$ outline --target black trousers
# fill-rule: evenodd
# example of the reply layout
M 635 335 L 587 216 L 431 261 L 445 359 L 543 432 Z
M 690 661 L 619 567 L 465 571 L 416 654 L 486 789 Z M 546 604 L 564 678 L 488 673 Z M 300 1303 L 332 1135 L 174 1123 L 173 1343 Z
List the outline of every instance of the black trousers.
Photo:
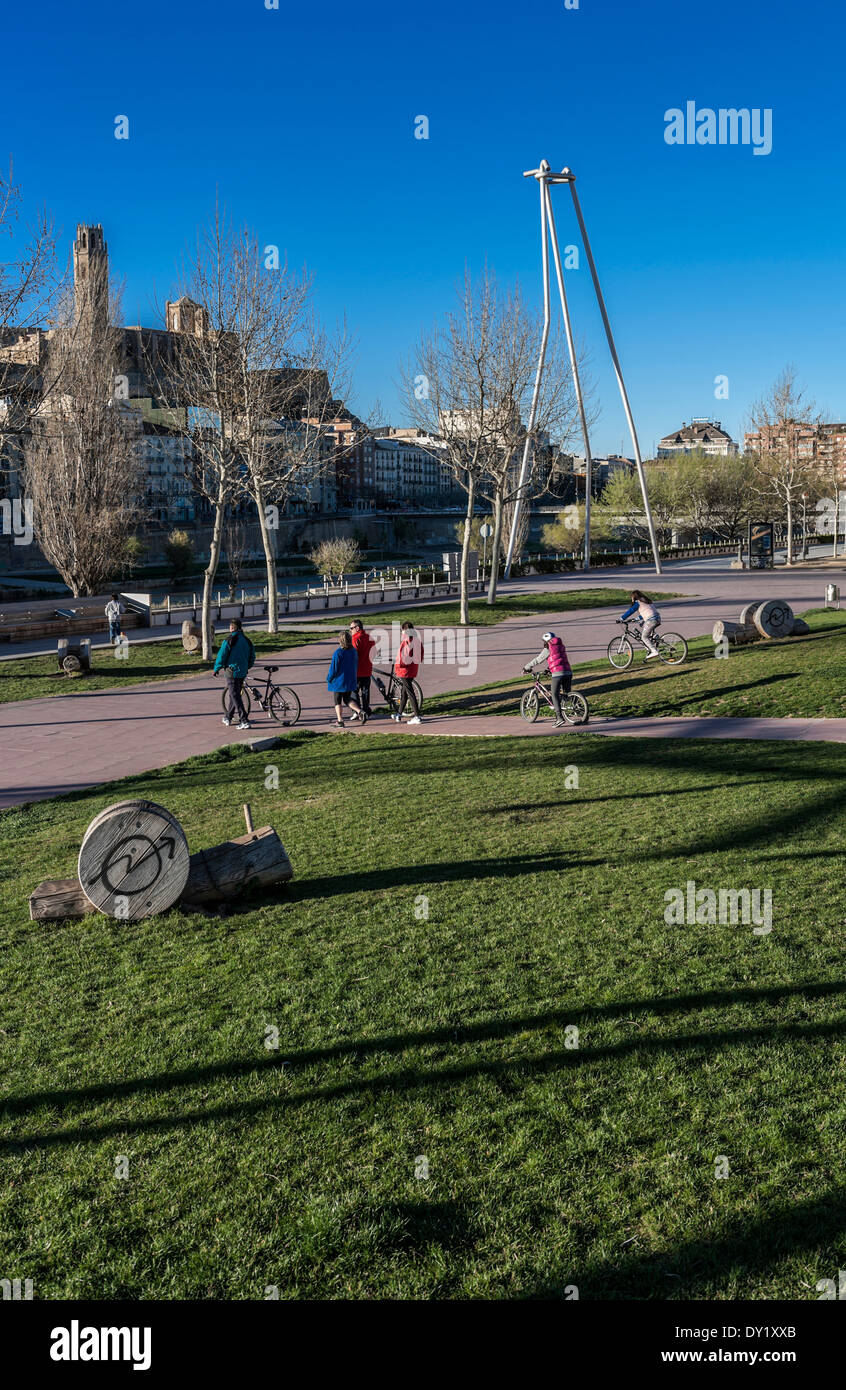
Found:
M 368 716 L 371 714 L 370 697 L 370 693 L 371 677 L 358 677 L 357 686 L 360 706 Z
M 419 718 L 420 712 L 413 686 L 411 677 L 397 677 L 400 688 L 400 695 L 397 712 L 401 716 L 405 709 L 407 702 L 410 702 L 414 716 Z
M 559 718 L 563 719 L 562 704 L 561 698 L 562 692 L 569 693 L 572 685 L 572 672 L 560 672 L 551 675 L 551 693 Z
M 244 679 L 227 674 L 226 678 L 227 686 L 227 698 L 226 705 L 227 715 L 231 720 L 236 712 L 240 720 L 246 722 L 247 718 L 241 695 Z

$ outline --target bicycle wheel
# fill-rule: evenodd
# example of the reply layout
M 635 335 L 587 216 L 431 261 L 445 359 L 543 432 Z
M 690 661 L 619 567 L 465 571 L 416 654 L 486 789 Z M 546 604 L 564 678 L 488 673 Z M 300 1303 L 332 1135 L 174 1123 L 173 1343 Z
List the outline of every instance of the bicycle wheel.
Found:
M 278 722 L 288 726 L 296 724 L 300 716 L 301 710 L 301 703 L 296 693 L 292 688 L 285 686 L 279 686 L 272 689 L 269 702 L 269 716 Z
M 632 644 L 624 634 L 611 640 L 607 649 L 608 660 L 616 669 L 623 670 L 628 668 L 632 661 L 634 653 Z
M 659 657 L 664 664 L 674 665 L 683 663 L 688 654 L 688 645 L 685 639 L 679 634 L 670 632 L 662 634 L 658 642 L 658 649 Z
M 418 708 L 422 710 L 423 702 L 423 697 L 421 688 L 416 680 L 412 680 L 411 684 L 417 700 Z
M 247 719 L 249 719 L 251 707 L 251 703 L 250 694 L 248 688 L 244 686 L 241 693 L 242 702 Z M 237 716 L 237 711 L 233 710 L 230 716 L 227 703 L 228 695 L 228 688 L 222 692 L 221 703 L 224 715 L 235 719 Z
M 562 703 L 562 708 L 565 720 L 572 724 L 583 724 L 589 721 L 589 709 L 588 704 L 584 696 L 576 692 L 572 692 L 564 696 Z
M 524 692 L 520 705 L 520 713 L 523 718 L 529 722 L 535 722 L 539 713 L 539 700 L 536 690 L 533 688 Z

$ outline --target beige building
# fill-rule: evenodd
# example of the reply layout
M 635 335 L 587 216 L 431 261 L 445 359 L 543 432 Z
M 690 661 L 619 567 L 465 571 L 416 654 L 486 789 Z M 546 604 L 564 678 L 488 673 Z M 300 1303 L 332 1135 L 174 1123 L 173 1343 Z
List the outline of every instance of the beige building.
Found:
M 701 452 L 711 456 L 737 455 L 739 446 L 721 426 L 721 422 L 712 420 L 706 417 L 696 417 L 688 424 L 683 422 L 682 426 L 661 439 L 657 451 L 657 458 L 669 457 L 682 453 Z

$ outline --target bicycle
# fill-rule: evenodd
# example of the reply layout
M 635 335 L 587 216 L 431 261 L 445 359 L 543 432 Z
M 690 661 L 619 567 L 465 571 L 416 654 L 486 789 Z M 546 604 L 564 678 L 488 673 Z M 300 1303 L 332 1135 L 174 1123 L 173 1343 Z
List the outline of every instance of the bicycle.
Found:
M 537 672 L 532 671 L 533 687 L 523 693 L 520 704 L 520 715 L 529 722 L 535 722 L 540 712 L 542 702 L 548 706 L 552 714 L 557 718 L 559 712 L 554 703 L 551 692 L 544 684 Z M 561 695 L 561 711 L 565 720 L 571 724 L 583 724 L 589 721 L 589 707 L 586 698 L 579 693 L 572 690 Z
M 396 672 L 373 668 L 373 682 L 379 690 L 386 704 L 392 713 L 398 713 L 401 689 Z M 411 683 L 417 702 L 418 708 L 422 710 L 423 702 L 422 691 L 417 681 L 412 678 Z M 382 678 L 383 676 L 388 683 L 387 688 Z
M 244 680 L 241 696 L 246 714 L 249 720 L 252 700 L 260 705 L 268 717 L 285 726 L 295 725 L 301 715 L 301 703 L 295 691 L 291 687 L 273 684 L 271 675 L 279 669 L 277 665 L 261 667 L 267 673 L 264 687 L 249 675 Z M 227 706 L 228 691 L 224 691 L 221 700 L 224 715 L 228 717 L 230 713 Z
M 650 651 L 642 637 L 641 624 L 633 620 L 620 619 L 616 622 L 624 627 L 624 632 L 610 642 L 607 649 L 607 656 L 612 666 L 619 670 L 626 670 L 633 661 L 636 647 L 642 648 L 644 652 Z M 658 651 L 658 657 L 665 665 L 677 665 L 682 663 L 688 655 L 688 644 L 680 634 L 672 632 L 662 633 L 656 627 L 651 634 Z

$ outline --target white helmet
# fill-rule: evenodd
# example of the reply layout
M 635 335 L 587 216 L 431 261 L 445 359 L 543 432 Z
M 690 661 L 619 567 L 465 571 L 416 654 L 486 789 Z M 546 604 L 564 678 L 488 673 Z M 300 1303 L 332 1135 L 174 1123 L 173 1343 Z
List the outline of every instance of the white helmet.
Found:
M 542 636 L 542 641 L 547 642 L 554 638 L 555 636 L 554 632 L 545 632 Z

